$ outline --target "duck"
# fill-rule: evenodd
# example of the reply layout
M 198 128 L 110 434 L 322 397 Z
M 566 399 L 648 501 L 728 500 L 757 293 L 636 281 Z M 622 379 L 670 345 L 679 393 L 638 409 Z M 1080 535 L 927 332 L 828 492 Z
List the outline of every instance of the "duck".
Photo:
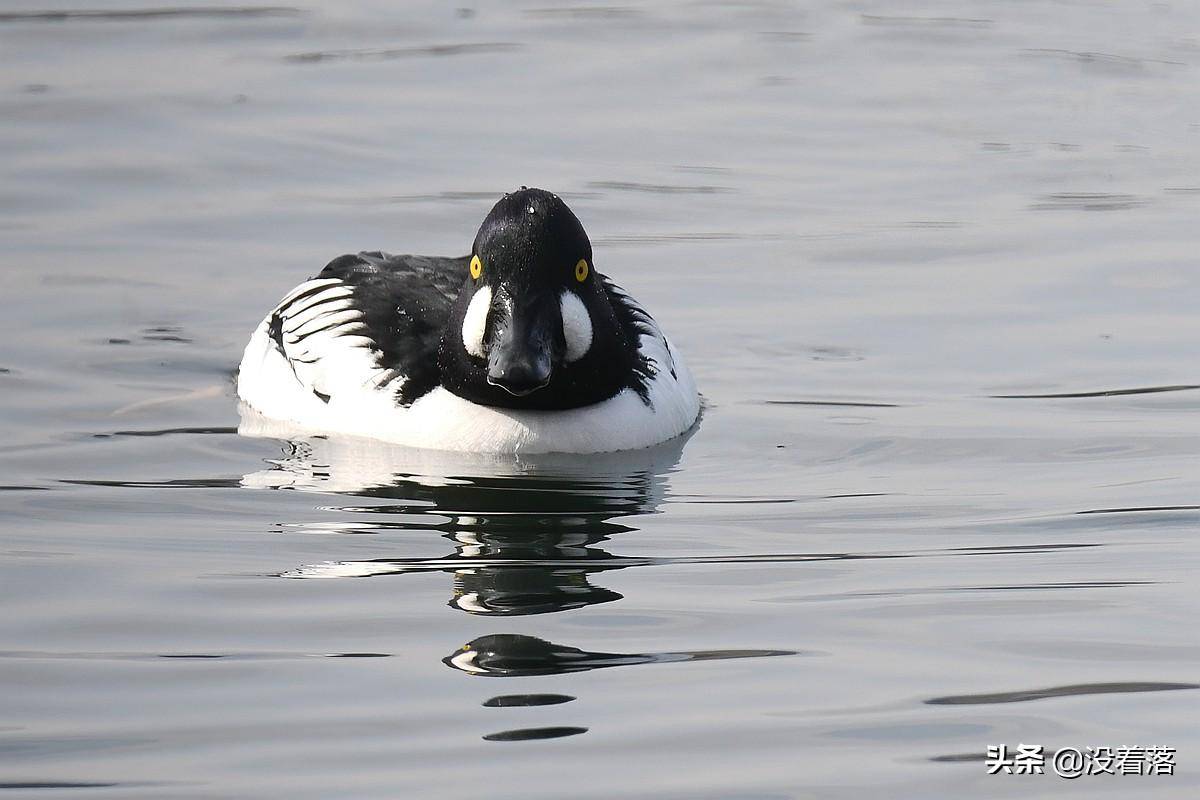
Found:
M 502 196 L 482 221 L 468 255 L 457 257 L 395 255 L 373 250 L 340 256 L 286 294 L 252 333 L 237 371 L 237 393 L 245 410 L 314 434 L 342 434 L 376 439 L 416 448 L 491 454 L 610 452 L 645 448 L 677 438 L 695 426 L 702 402 L 692 376 L 674 345 L 640 303 L 595 267 L 591 242 L 582 224 L 559 196 L 541 189 L 523 187 Z

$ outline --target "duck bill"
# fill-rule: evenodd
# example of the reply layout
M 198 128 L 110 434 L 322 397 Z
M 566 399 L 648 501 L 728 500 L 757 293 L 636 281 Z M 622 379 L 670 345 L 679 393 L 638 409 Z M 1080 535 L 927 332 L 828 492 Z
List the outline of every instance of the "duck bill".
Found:
M 555 313 L 558 309 L 549 296 L 535 296 L 522 301 L 514 299 L 512 292 L 501 289 L 492 313 L 492 341 L 488 359 L 487 381 L 515 396 L 525 396 L 547 385 L 552 376 L 555 335 Z

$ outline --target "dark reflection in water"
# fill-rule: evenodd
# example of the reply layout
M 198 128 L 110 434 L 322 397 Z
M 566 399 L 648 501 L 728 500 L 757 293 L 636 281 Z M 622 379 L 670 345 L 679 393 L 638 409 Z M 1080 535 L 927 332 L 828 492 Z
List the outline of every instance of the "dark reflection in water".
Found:
M 632 453 L 601 454 L 584 459 L 550 456 L 508 460 L 423 453 L 374 444 L 323 440 L 290 442 L 283 458 L 273 462 L 273 468 L 244 478 L 246 485 L 313 490 L 327 489 L 387 502 L 366 506 L 342 506 L 338 510 L 380 518 L 366 525 L 366 531 L 436 531 L 453 545 L 454 552 L 434 558 L 386 558 L 304 566 L 280 574 L 289 578 L 360 577 L 382 574 L 439 571 L 453 574 L 450 607 L 475 615 L 508 616 L 554 613 L 619 600 L 622 595 L 592 583 L 592 575 L 648 561 L 614 556 L 600 546 L 613 536 L 635 530 L 615 520 L 656 511 L 665 497 L 666 476 L 679 460 L 684 440 Z M 420 472 L 411 471 L 414 458 L 423 459 Z M 363 526 L 347 525 L 346 532 L 363 533 Z M 401 464 L 406 472 L 390 471 Z
M 131 437 L 158 437 L 172 435 L 233 435 L 237 433 L 237 428 L 228 426 L 194 426 L 190 427 L 181 427 L 157 429 L 135 430 L 119 430 L 108 433 L 101 433 L 93 434 L 94 438 Z
M 371 520 L 318 525 L 314 530 L 337 533 L 433 532 L 454 545 L 453 553 L 433 558 L 386 558 L 308 565 L 277 574 L 289 578 L 361 577 L 439 571 L 452 573 L 451 607 L 477 616 L 509 616 L 558 613 L 622 599 L 622 595 L 591 583 L 593 576 L 604 571 L 687 559 L 632 558 L 613 555 L 600 546 L 618 535 L 637 531 L 621 521 L 657 511 L 667 495 L 667 477 L 679 460 L 686 438 L 642 451 L 587 456 L 486 457 L 420 452 L 373 442 L 333 439 L 290 439 L 282 458 L 269 462 L 272 467 L 243 477 L 244 486 L 347 494 L 374 501 L 331 508 Z M 630 665 L 794 655 L 792 650 L 710 650 L 643 653 L 601 652 L 552 643 L 532 636 L 498 633 L 478 637 L 442 659 L 444 664 L 465 674 L 498 677 L 557 675 Z M 482 736 L 486 741 L 527 741 L 578 735 L 589 730 L 575 725 L 509 729 Z M 530 693 L 494 697 L 483 702 L 484 707 L 502 708 L 565 704 L 576 699 L 571 695 Z M 242 434 L 279 435 L 254 414 L 244 411 Z M 303 530 L 304 523 L 285 523 L 282 531 Z M 751 560 L 778 558 L 752 555 Z
M 555 726 L 549 727 L 518 729 L 508 730 L 482 736 L 485 741 L 518 741 L 539 740 L 566 737 L 586 733 L 588 729 L 583 727 L 569 726 Z
M 282 573 L 282 577 L 297 578 L 328 577 L 367 577 L 383 574 L 397 575 L 437 571 L 453 574 L 450 606 L 470 614 L 504 616 L 551 613 L 619 600 L 623 595 L 591 583 L 592 574 L 647 563 L 647 559 L 626 559 L 612 555 L 596 546 L 612 533 L 630 529 L 599 520 L 572 520 L 561 527 L 540 528 L 526 519 L 499 518 L 480 525 L 481 520 L 472 521 L 471 526 L 443 534 L 456 546 L 456 552 L 440 558 L 364 561 L 313 565 Z
M 514 634 L 495 634 L 476 638 L 441 660 L 448 666 L 473 676 L 502 677 L 546 676 L 633 665 L 693 661 L 754 658 L 797 654 L 786 650 L 720 650 L 648 653 L 617 653 L 585 650 L 575 647 L 553 643 L 536 637 Z M 555 726 L 547 728 L 531 728 L 508 730 L 482 736 L 486 741 L 512 741 L 535 740 L 587 733 L 588 728 Z M 482 704 L 487 707 L 518 707 L 562 704 L 575 700 L 572 696 L 549 694 L 530 694 L 493 697 Z
M 207 488 L 235 488 L 241 485 L 241 481 L 236 478 L 228 478 L 215 477 L 211 478 L 197 478 L 133 481 L 73 479 L 62 479 L 57 482 L 62 484 L 114 488 L 180 488 L 184 489 Z
M 579 672 L 612 667 L 659 663 L 767 657 L 798 654 L 789 650 L 719 650 L 649 653 L 618 653 L 586 651 L 579 648 L 556 644 L 534 637 L 515 634 L 495 634 L 476 638 L 442 660 L 447 666 L 470 674 L 503 677 L 548 675 Z
M 567 695 L 542 693 L 537 694 L 503 695 L 493 697 L 480 704 L 486 707 L 526 707 L 556 705 L 574 701 L 577 698 Z

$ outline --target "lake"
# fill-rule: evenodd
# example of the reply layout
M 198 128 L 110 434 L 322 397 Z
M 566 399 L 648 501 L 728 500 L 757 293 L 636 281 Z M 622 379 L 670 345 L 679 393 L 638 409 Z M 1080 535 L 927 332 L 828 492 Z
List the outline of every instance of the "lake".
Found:
M 5 3 L 0 11 L 0 610 L 0 796 L 44 798 L 639 798 L 727 800 L 818 798 L 1195 797 L 1200 790 L 1198 567 L 1200 557 L 1200 5 L 1177 2 L 692 2 L 623 4 L 310 2 L 300 7 L 87 2 Z M 285 292 L 339 254 L 368 249 L 461 256 L 496 198 L 523 184 L 558 191 L 590 231 L 597 268 L 630 289 L 673 337 L 704 393 L 704 417 L 687 440 L 624 455 L 486 458 L 413 451 L 365 440 L 292 436 L 239 411 L 232 377 L 251 330 Z M 1054 775 L 1051 755 L 1089 747 L 1175 747 L 1175 775 Z M 1043 747 L 1046 774 L 989 774 L 988 746 Z

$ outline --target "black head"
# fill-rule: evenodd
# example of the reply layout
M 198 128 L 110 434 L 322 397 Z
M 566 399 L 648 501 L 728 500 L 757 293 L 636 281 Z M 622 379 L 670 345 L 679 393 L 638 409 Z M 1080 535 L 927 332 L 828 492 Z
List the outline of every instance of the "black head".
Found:
M 627 385 L 636 356 L 636 341 L 621 324 L 611 304 L 601 276 L 594 269 L 590 242 L 579 220 L 559 197 L 543 190 L 523 188 L 502 198 L 485 218 L 474 241 L 465 282 L 454 307 L 439 353 L 443 385 L 458 395 L 477 403 L 510 408 L 561 409 L 588 405 L 611 397 Z
M 546 190 L 523 188 L 519 191 L 504 195 L 494 206 L 482 223 L 472 246 L 472 255 L 479 256 L 488 268 L 489 282 L 507 281 L 528 284 L 538 281 L 567 285 L 567 279 L 574 281 L 573 269 L 579 260 L 593 261 L 591 243 L 579 220 L 560 198 Z

